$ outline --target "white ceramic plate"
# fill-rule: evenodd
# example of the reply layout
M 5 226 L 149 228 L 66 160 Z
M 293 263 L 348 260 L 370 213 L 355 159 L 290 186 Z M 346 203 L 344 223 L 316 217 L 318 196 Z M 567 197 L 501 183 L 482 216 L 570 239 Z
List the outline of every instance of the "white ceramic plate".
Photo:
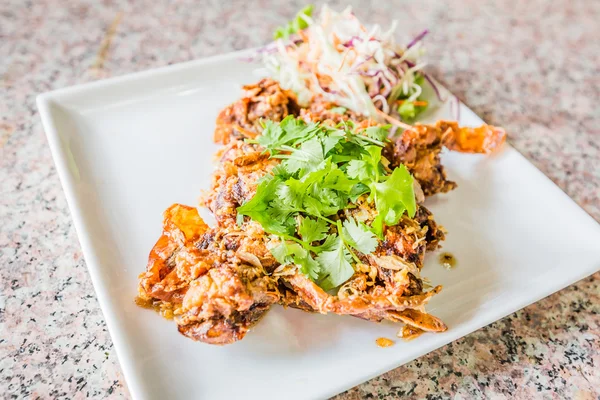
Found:
M 320 398 L 331 396 L 420 356 L 522 308 L 600 269 L 600 226 L 510 145 L 494 157 L 448 153 L 443 160 L 450 178 L 458 183 L 458 190 L 426 201 L 438 220 L 449 232 L 443 248 L 456 256 L 459 265 L 451 272 L 442 268 L 432 254 L 428 258 L 422 274 L 436 284 L 443 284 L 444 291 L 433 299 L 427 309 L 446 322 L 450 329 L 444 334 L 426 334 L 411 342 L 398 341 L 392 348 L 380 348 L 375 345 L 376 337 L 393 337 L 399 327 L 388 323 L 377 324 L 350 317 L 314 315 L 276 306 L 243 341 L 221 348 L 191 341 L 178 334 L 174 323 L 134 304 L 138 274 L 144 270 L 148 254 L 161 232 L 162 211 L 175 202 L 195 205 L 201 189 L 208 188 L 216 146 L 211 142 L 215 118 L 221 108 L 240 97 L 242 84 L 256 81 L 253 65 L 238 60 L 249 53 L 241 52 L 121 77 L 43 94 L 38 99 L 38 106 L 96 292 L 114 342 L 131 393 L 135 399 L 219 399 Z M 483 122 L 465 106 L 461 106 L 461 124 L 477 125 Z M 446 104 L 429 117 L 450 117 Z

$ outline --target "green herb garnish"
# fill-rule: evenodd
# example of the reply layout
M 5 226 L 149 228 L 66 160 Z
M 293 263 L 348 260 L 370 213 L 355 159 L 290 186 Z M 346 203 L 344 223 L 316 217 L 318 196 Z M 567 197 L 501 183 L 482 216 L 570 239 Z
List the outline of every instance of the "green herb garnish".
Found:
M 277 28 L 274 34 L 274 39 L 288 39 L 290 35 L 308 27 L 308 22 L 302 17 L 311 17 L 313 9 L 313 5 L 308 5 L 297 13 L 296 17 L 286 25 L 281 27 Z
M 427 108 L 427 102 L 425 101 L 419 96 L 416 101 L 402 101 L 398 108 L 398 112 L 402 120 L 402 121 L 411 122 L 415 120 L 419 114 Z M 424 82 L 424 78 L 422 75 L 418 75 L 415 80 L 415 84 L 419 86 L 423 87 Z M 406 100 L 411 96 L 407 95 L 399 95 L 397 100 Z
M 413 103 L 406 101 L 408 102 L 404 102 L 399 106 L 398 111 L 403 121 L 410 121 L 416 118 L 417 114 L 417 109 Z
M 354 274 L 353 265 L 360 262 L 359 254 L 368 255 L 378 247 L 378 237 L 382 239 L 384 226 L 396 225 L 405 212 L 412 218 L 416 211 L 413 178 L 403 165 L 391 171 L 383 166 L 388 164 L 381 153 L 387 139 L 389 127 L 358 128 L 349 120 L 332 127 L 311 123 L 289 116 L 279 123 L 268 121 L 264 123 L 262 133 L 253 141 L 264 147 L 271 157 L 282 159 L 281 163 L 259 181 L 255 196 L 237 209 L 238 215 L 247 216 L 260 223 L 266 232 L 277 236 L 282 243 L 271 250 L 278 263 L 298 265 L 301 271 L 327 290 L 339 286 Z M 378 214 L 370 226 L 351 217 L 345 217 L 344 210 L 355 208 L 357 200 L 363 195 L 368 195 L 366 201 L 373 205 Z
M 339 106 L 338 107 L 334 107 L 329 110 L 332 113 L 342 115 L 346 113 L 347 109 L 347 108 Z

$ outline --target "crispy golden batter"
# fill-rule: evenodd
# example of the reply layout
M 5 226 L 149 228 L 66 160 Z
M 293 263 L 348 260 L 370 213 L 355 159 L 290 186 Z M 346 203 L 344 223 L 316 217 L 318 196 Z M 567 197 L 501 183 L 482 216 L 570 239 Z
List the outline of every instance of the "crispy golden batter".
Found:
M 506 132 L 501 128 L 488 125 L 483 125 L 475 128 L 467 127 L 459 127 L 457 122 L 453 121 L 437 121 L 436 128 L 443 132 L 444 146 L 451 150 L 466 153 L 477 153 L 490 154 L 500 149 L 506 139 Z
M 162 235 L 150 253 L 147 271 L 140 275 L 139 296 L 144 301 L 158 301 L 173 310 L 174 318 L 181 333 L 193 339 L 213 344 L 228 344 L 242 338 L 248 330 L 279 298 L 276 280 L 266 274 L 261 263 L 261 254 L 266 255 L 273 261 L 268 250 L 249 238 L 264 236 L 261 228 L 258 232 L 252 232 L 252 226 L 247 227 L 246 236 L 239 231 L 208 227 L 199 216 L 196 208 L 175 204 L 165 211 Z
M 336 104 L 326 101 L 320 96 L 315 96 L 307 108 L 302 108 L 300 111 L 300 116 L 307 122 L 319 122 L 330 121 L 334 124 L 347 120 L 351 120 L 355 122 L 360 122 L 369 119 L 352 111 L 344 109 L 343 113 L 335 109 L 340 109 Z
M 280 121 L 289 114 L 298 115 L 299 110 L 294 93 L 282 89 L 277 82 L 270 79 L 263 79 L 256 84 L 243 86 L 244 96 L 239 100 L 225 108 L 217 117 L 217 125 L 214 135 L 214 142 L 225 144 L 235 138 L 253 138 L 260 132 L 259 119 L 266 119 L 276 121 Z
M 405 165 L 419 183 L 425 196 L 429 196 L 450 191 L 456 187 L 456 183 L 447 180 L 444 168 L 441 164 L 440 153 L 443 147 L 456 151 L 468 153 L 483 153 L 488 154 L 501 147 L 507 137 L 503 129 L 486 125 L 476 128 L 459 127 L 455 121 L 439 121 L 434 125 L 427 125 L 417 124 L 411 129 L 405 130 L 399 138 L 390 146 L 386 150 L 386 155 L 391 162 L 392 166 Z
M 277 164 L 277 160 L 271 159 L 254 145 L 248 144 L 240 140 L 234 140 L 225 146 L 218 154 L 219 164 L 213 175 L 211 188 L 206 192 L 201 201 L 202 205 L 207 207 L 213 214 L 220 225 L 230 226 L 235 224 L 236 210 L 245 200 L 250 198 L 255 194 L 257 180 L 264 175 Z
M 217 226 L 211 229 L 203 223 L 196 209 L 175 204 L 165 212 L 164 231 L 151 253 L 146 273 L 140 275 L 140 298 L 164 302 L 174 309 L 175 319 L 181 333 L 193 339 L 213 344 L 226 344 L 241 339 L 254 323 L 275 303 L 303 309 L 312 312 L 346 314 L 375 321 L 386 319 L 396 321 L 407 309 L 419 313 L 422 307 L 440 288 L 424 293 L 419 273 L 427 247 L 436 247 L 443 236 L 426 208 L 421 205 L 415 219 L 405 218 L 396 226 L 386 228 L 384 239 L 374 254 L 364 259 L 359 271 L 334 296 L 326 293 L 292 266 L 280 267 L 268 249 L 269 241 L 259 225 L 249 219 L 239 227 L 236 222 L 236 208 L 254 195 L 257 182 L 275 163 L 239 140 L 227 145 L 221 154 L 220 168 L 215 173 L 212 187 L 203 201 L 217 218 Z M 361 201 L 353 213 L 365 220 L 372 219 L 373 212 L 365 201 Z M 445 325 L 437 323 L 428 330 L 445 330 Z
M 170 207 L 165 213 L 163 234 L 151 252 L 146 272 L 140 275 L 139 298 L 148 301 L 157 301 L 172 310 L 180 332 L 190 338 L 212 344 L 227 344 L 241 339 L 275 302 L 312 312 L 344 314 L 374 321 L 386 319 L 393 321 L 407 320 L 412 316 L 419 316 L 415 326 L 423 329 L 422 325 L 432 322 L 425 330 L 438 331 L 447 329 L 440 321 L 422 312 L 422 307 L 441 287 L 425 292 L 419 276 L 425 246 L 412 246 L 418 240 L 424 240 L 417 232 L 406 233 L 396 226 L 386 232 L 386 240 L 381 243 L 375 254 L 366 258 L 351 280 L 342 286 L 336 295 L 331 295 L 321 289 L 292 266 L 280 267 L 269 252 L 267 239 L 260 226 L 251 221 L 238 226 L 208 228 L 201 220 L 196 209 L 176 204 Z M 404 233 L 403 247 L 392 245 L 387 240 Z M 425 218 L 426 225 L 418 228 L 423 231 L 433 223 Z
M 306 120 L 334 124 L 350 117 L 362 126 L 370 126 L 376 123 L 347 112 L 343 115 L 331 111 L 334 105 L 317 99 L 309 108 L 300 110 L 292 94 L 281 89 L 276 82 L 266 79 L 245 87 L 245 96 L 222 111 L 217 119 L 215 141 L 225 144 L 218 154 L 218 167 L 213 176 L 211 187 L 200 200 L 215 216 L 216 224 L 213 228 L 205 224 L 195 208 L 176 204 L 165 211 L 162 234 L 149 255 L 147 271 L 140 275 L 139 294 L 140 304 L 151 304 L 172 314 L 180 332 L 190 338 L 212 344 L 227 344 L 241 339 L 274 303 L 311 312 L 350 315 L 372 321 L 387 320 L 406 324 L 401 334 L 410 339 L 425 331 L 439 332 L 447 329 L 443 322 L 424 311 L 424 305 L 442 289 L 439 285 L 427 291 L 420 275 L 425 253 L 436 249 L 444 238 L 444 231 L 435 222 L 432 215 L 422 204 L 418 204 L 415 218 L 404 216 L 397 225 L 385 228 L 383 238 L 374 252 L 367 256 L 361 255 L 354 275 L 333 294 L 324 291 L 292 265 L 281 266 L 274 258 L 269 249 L 277 245 L 277 240 L 266 235 L 261 226 L 247 217 L 238 222 L 236 209 L 256 193 L 257 181 L 279 163 L 268 157 L 258 145 L 245 142 L 243 138 L 254 138 L 260 131 L 260 117 L 279 121 L 289 114 L 299 115 Z M 504 141 L 504 132 L 498 128 L 486 127 L 471 129 L 459 128 L 455 123 L 442 121 L 433 126 L 418 125 L 407 131 L 386 149 L 385 155 L 393 167 L 403 162 L 416 178 L 417 199 L 421 203 L 423 194 L 429 195 L 453 189 L 456 185 L 447 180 L 439 156 L 442 146 L 461 151 L 474 152 L 490 152 Z M 357 207 L 343 211 L 361 222 L 370 223 L 377 213 L 364 197 L 357 200 Z

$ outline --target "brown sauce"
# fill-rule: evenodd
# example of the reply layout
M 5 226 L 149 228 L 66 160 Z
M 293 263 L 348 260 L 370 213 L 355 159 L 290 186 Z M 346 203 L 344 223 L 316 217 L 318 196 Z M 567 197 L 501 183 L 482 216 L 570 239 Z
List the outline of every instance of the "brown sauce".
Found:
M 390 339 L 382 337 L 381 337 L 377 339 L 376 338 L 376 343 L 378 346 L 383 348 L 392 346 L 395 342 Z
M 453 269 L 456 265 L 457 262 L 455 256 L 448 252 L 443 252 L 445 253 L 440 254 L 439 259 L 440 264 L 445 268 L 448 269 Z
M 400 331 L 398 336 L 402 338 L 407 341 L 413 340 L 414 339 L 418 337 L 422 334 L 424 333 L 424 331 L 418 328 L 409 325 L 405 325 Z
M 144 299 L 138 296 L 136 296 L 134 300 L 135 304 L 143 308 L 154 310 L 166 319 L 171 320 L 173 319 L 173 311 L 171 307 L 165 306 L 165 304 L 161 302 L 150 299 Z
M 143 308 L 150 309 L 155 309 L 155 307 L 152 300 L 150 299 L 144 299 L 138 296 L 136 296 L 134 300 L 135 304 Z

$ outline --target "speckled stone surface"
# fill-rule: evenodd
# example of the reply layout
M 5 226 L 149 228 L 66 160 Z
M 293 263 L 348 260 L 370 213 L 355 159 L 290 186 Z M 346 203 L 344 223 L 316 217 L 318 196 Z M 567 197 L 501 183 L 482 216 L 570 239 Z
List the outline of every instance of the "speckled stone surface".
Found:
M 85 266 L 68 210 L 35 107 L 35 97 L 38 93 L 75 84 L 264 44 L 275 26 L 293 15 L 302 3 L 294 1 L 123 1 L 119 0 L 64 2 L 48 0 L 3 0 L 0 4 L 0 394 L 6 398 L 128 398 L 127 389 Z M 523 1 L 460 0 L 451 2 L 423 1 L 350 2 L 365 21 L 387 24 L 394 18 L 400 22 L 398 38 L 408 38 L 426 27 L 433 31 L 427 42 L 431 72 L 489 123 L 506 127 L 512 144 L 594 217 L 600 221 L 600 1 L 593 0 Z M 338 396 L 337 400 L 415 398 L 489 398 L 600 399 L 600 273 L 595 275 L 468 336 Z M 113 26 L 114 34 L 109 47 L 106 39 Z M 347 3 L 332 3 L 339 8 Z

